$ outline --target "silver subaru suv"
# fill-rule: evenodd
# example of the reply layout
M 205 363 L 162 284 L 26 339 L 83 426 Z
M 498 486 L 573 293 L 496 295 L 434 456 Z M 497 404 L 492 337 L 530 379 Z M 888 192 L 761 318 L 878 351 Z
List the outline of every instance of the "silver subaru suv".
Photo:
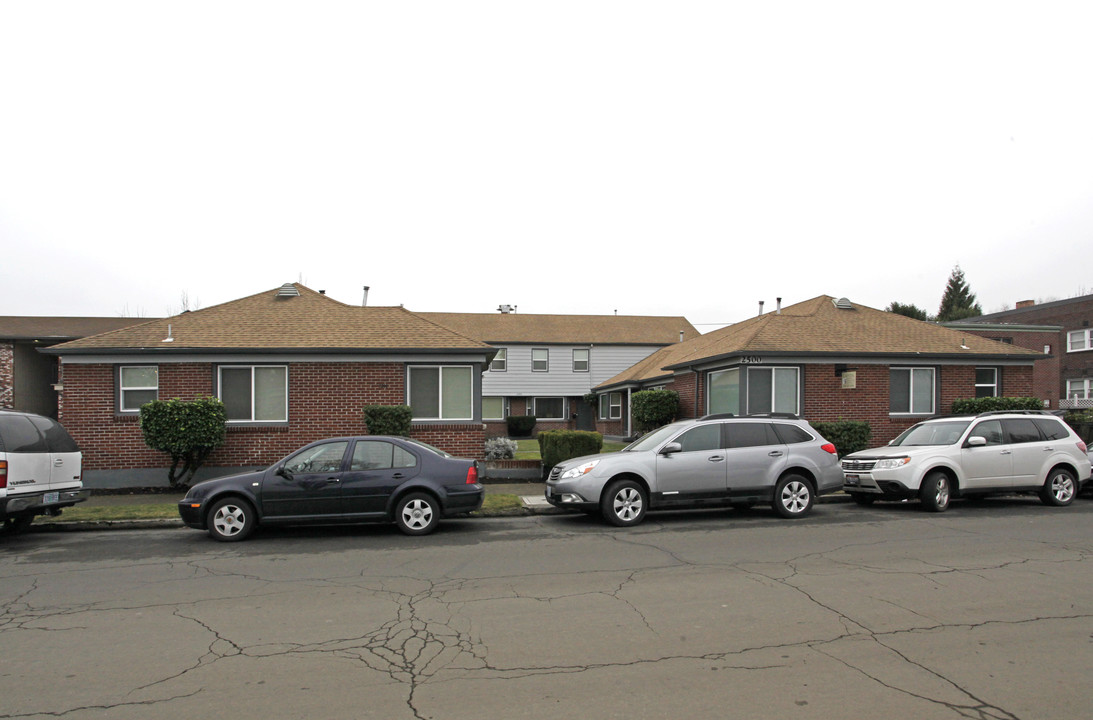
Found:
M 936 512 L 946 511 L 952 498 L 993 494 L 1036 493 L 1046 505 L 1069 506 L 1090 475 L 1091 467 L 1085 443 L 1059 418 L 1042 411 L 995 411 L 972 416 L 957 416 L 927 420 L 912 426 L 884 447 L 862 451 L 845 456 L 841 462 L 845 478 L 844 490 L 860 505 L 868 505 L 877 500 L 898 500 L 920 498 L 923 508 Z
M 552 469 L 546 484 L 545 499 L 556 507 L 602 515 L 611 525 L 632 526 L 641 522 L 649 509 L 722 505 L 744 508 L 760 503 L 771 503 L 775 511 L 784 518 L 801 518 L 809 513 L 817 496 L 841 490 L 843 478 L 839 468 L 835 446 L 819 435 L 807 422 L 793 416 L 751 416 L 711 415 L 701 418 L 675 422 L 647 434 L 619 452 L 587 456 L 563 461 Z

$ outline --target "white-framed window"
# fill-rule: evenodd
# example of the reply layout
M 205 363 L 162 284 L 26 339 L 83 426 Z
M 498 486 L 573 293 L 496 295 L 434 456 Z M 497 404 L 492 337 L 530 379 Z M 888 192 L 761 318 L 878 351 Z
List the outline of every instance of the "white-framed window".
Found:
M 158 399 L 158 366 L 123 366 L 119 368 L 118 380 L 119 392 L 119 412 L 138 412 L 143 404 L 153 401 Z
M 1078 352 L 1082 351 L 1093 350 L 1093 340 L 1090 329 L 1084 329 L 1067 332 L 1067 352 Z
M 998 396 L 998 368 L 980 367 L 975 369 L 975 397 L 994 397 Z
M 740 371 L 738 367 L 733 369 L 711 372 L 707 376 L 707 410 L 708 414 L 723 413 L 740 414 Z
M 622 392 L 610 392 L 599 395 L 599 419 L 604 420 L 610 420 L 621 419 L 622 415 Z
M 287 422 L 287 400 L 288 396 L 287 379 L 287 365 L 220 365 L 217 370 L 218 397 L 224 402 L 228 422 Z
M 505 419 L 505 398 L 501 396 L 482 397 L 482 416 L 483 420 L 501 420 Z
M 565 419 L 565 399 L 562 397 L 534 397 L 532 405 L 532 413 L 537 419 L 548 420 L 560 420 Z
M 410 366 L 408 370 L 408 394 L 413 420 L 473 420 L 473 378 L 470 366 Z
M 547 372 L 549 369 L 549 350 L 546 348 L 536 348 L 532 350 L 532 371 L 537 372 Z
M 748 414 L 777 413 L 785 413 L 798 414 L 799 383 L 798 385 L 799 369 L 795 367 L 766 367 L 762 368 L 748 367 L 747 372 L 747 410 Z
M 572 368 L 573 372 L 589 372 L 589 349 L 574 349 L 572 359 Z
M 489 368 L 490 371 L 495 372 L 503 372 L 507 371 L 507 349 L 502 348 L 497 350 L 497 353 L 491 362 Z
M 1066 381 L 1066 398 L 1071 400 L 1078 399 L 1089 399 L 1093 398 L 1093 379 L 1087 378 L 1082 378 L 1078 379 L 1070 379 Z
M 890 371 L 890 414 L 933 414 L 935 393 L 935 368 L 905 368 L 892 367 Z

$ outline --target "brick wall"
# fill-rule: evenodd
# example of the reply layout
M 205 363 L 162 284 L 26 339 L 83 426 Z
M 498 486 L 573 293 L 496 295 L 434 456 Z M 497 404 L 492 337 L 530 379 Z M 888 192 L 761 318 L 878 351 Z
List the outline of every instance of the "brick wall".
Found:
M 808 364 L 802 366 L 804 388 L 802 416 L 810 421 L 864 420 L 870 424 L 872 431 L 872 445 L 883 445 L 922 418 L 890 416 L 890 368 L 886 365 L 850 365 L 857 374 L 854 389 L 843 389 L 841 376 L 836 375 L 834 364 Z M 953 400 L 975 397 L 975 366 L 940 366 L 937 378 L 940 390 L 940 404 L 936 410 L 938 414 L 950 413 Z M 1004 395 L 1026 397 L 1033 393 L 1033 367 L 1001 367 L 1000 381 Z M 680 393 L 681 404 L 685 408 L 680 417 L 696 417 L 706 405 L 701 386 L 697 406 L 694 401 L 695 375 L 680 375 L 670 387 Z M 698 414 L 693 411 L 694 407 L 700 408 Z
M 1043 353 L 1045 347 L 1050 347 L 1051 354 L 1037 360 L 1033 370 L 1032 388 L 1028 396 L 1048 401 L 1047 408 L 1058 408 L 1059 400 L 1065 396 L 1065 381 L 1061 378 L 1062 359 L 1066 354 L 1066 332 L 1024 332 L 1009 330 L 976 330 L 962 327 L 960 331 L 991 339 L 1012 341 L 1013 345 Z M 1003 384 L 1002 394 L 1012 396 L 1018 395 Z
M 210 467 L 267 466 L 301 446 L 324 437 L 367 434 L 361 410 L 368 404 L 404 404 L 405 369 L 402 363 L 290 363 L 289 367 L 289 425 L 276 427 L 229 427 L 226 442 L 207 459 Z M 136 416 L 115 414 L 114 365 L 63 365 L 64 390 L 61 399 L 61 421 L 83 449 L 85 471 L 166 467 L 170 459 L 144 445 Z M 484 426 L 474 423 L 415 424 L 411 435 L 453 454 L 468 457 L 483 458 Z M 173 363 L 159 365 L 160 398 L 190 400 L 213 392 L 213 366 L 207 363 Z
M 11 343 L 0 343 L 0 409 L 14 409 L 14 349 Z

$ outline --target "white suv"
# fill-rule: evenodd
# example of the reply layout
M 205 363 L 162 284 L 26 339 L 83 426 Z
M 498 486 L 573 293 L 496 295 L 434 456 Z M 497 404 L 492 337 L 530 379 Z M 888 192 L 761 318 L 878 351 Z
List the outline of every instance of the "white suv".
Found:
M 8 531 L 20 531 L 28 528 L 35 516 L 45 514 L 58 515 L 61 509 L 86 500 L 91 492 L 82 488 L 82 455 L 74 440 L 57 421 L 39 415 L 10 411 L 0 411 L 0 520 Z
M 980 415 L 931 419 L 912 426 L 885 447 L 852 453 L 841 460 L 845 480 L 843 489 L 859 504 L 867 505 L 876 500 L 898 500 L 919 497 L 925 509 L 937 512 L 946 510 L 951 498 L 1004 493 L 1036 493 L 1046 505 L 1069 506 L 1091 474 L 1091 466 L 1085 443 L 1060 419 L 1046 412 L 1034 411 L 986 412 Z

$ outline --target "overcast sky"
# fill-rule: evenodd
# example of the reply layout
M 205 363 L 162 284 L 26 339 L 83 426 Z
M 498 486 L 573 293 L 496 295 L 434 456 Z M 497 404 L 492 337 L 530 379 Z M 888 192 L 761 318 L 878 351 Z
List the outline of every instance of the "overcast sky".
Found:
M 826 293 L 881 309 L 894 299 L 936 312 L 948 275 L 958 263 L 986 313 L 1025 299 L 1060 299 L 1093 292 L 1093 2 L 720 2 L 474 1 L 309 2 L 0 1 L 0 315 L 164 316 L 190 307 L 207 307 L 295 281 L 355 305 L 368 284 L 370 305 L 403 305 L 417 311 L 493 312 L 503 302 L 528 313 L 684 315 L 703 330 L 753 316 L 760 300 L 790 304 Z

